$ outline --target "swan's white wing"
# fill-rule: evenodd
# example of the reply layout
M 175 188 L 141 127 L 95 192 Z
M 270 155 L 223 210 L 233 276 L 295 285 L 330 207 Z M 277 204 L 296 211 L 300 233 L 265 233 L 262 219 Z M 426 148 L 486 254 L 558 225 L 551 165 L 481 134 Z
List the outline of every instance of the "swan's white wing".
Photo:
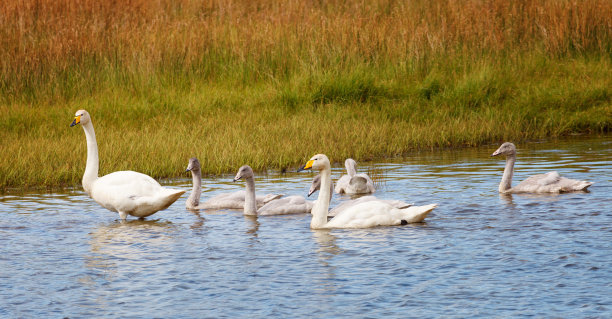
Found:
M 156 180 L 149 176 L 144 174 L 132 171 L 117 171 L 99 178 L 92 184 L 92 188 L 91 195 L 94 200 L 104 207 L 112 211 L 117 211 L 140 217 L 145 217 L 159 210 L 166 208 L 180 197 L 185 191 L 174 190 L 163 188 Z
M 258 210 L 258 215 L 274 215 L 291 214 L 310 213 L 313 205 L 313 202 L 305 199 L 304 197 L 295 195 L 297 196 L 290 196 L 278 199 L 270 202 L 266 204 Z
M 358 204 L 338 213 L 338 215 L 328 222 L 325 226 L 327 228 L 366 228 L 378 226 L 385 226 L 400 225 L 408 223 L 420 222 L 438 205 L 434 204 L 423 206 L 413 206 L 403 209 L 398 209 L 383 201 L 376 200 L 372 200 Z
M 401 218 L 391 213 L 395 209 L 390 205 L 386 203 L 378 201 L 366 201 L 350 207 L 340 212 L 331 220 L 326 225 L 327 228 L 366 228 L 380 226 L 401 225 Z

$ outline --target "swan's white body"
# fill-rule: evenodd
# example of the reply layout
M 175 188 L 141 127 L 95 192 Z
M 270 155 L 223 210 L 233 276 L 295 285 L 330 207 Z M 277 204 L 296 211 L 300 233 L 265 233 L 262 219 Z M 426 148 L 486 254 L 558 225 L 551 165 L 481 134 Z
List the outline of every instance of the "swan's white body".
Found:
M 119 171 L 98 178 L 99 159 L 96 138 L 90 116 L 85 110 L 79 110 L 75 115 L 75 119 L 71 126 L 81 124 L 85 132 L 87 143 L 87 162 L 82 181 L 83 188 L 91 198 L 102 206 L 112 211 L 119 213 L 121 219 L 126 219 L 127 215 L 144 218 L 168 207 L 178 199 L 185 191 L 165 188 L 152 178 L 144 174 L 132 171 Z
M 372 195 L 364 196 L 354 199 L 344 201 L 340 204 L 329 211 L 328 217 L 336 216 L 339 212 L 361 203 L 369 201 L 380 201 L 385 202 L 396 208 L 403 209 L 411 206 L 414 204 L 404 202 L 399 200 L 387 200 L 379 199 Z M 312 195 L 315 192 L 320 190 L 321 184 L 321 175 L 317 175 L 312 179 L 311 185 L 308 196 Z M 330 188 L 330 194 L 333 194 L 333 188 Z
M 195 210 L 200 209 L 244 209 L 245 204 L 246 192 L 242 190 L 229 193 L 223 193 L 212 197 L 203 203 L 200 203 L 201 191 L 201 169 L 199 161 L 195 158 L 191 158 L 186 170 L 192 172 L 193 186 L 192 191 L 186 202 L 186 208 Z M 267 203 L 278 199 L 284 195 L 280 194 L 268 194 L 264 195 L 256 196 L 256 204 L 258 208 L 263 206 Z
M 269 215 L 300 214 L 309 213 L 313 206 L 313 202 L 307 200 L 301 196 L 289 196 L 274 200 L 267 203 L 258 209 L 256 203 L 254 176 L 253 172 L 250 166 L 244 165 L 239 170 L 233 181 L 244 179 L 246 183 L 246 194 L 244 207 L 243 211 L 245 215 L 260 215 L 264 216 Z
M 332 228 L 368 228 L 378 226 L 387 226 L 400 225 L 411 223 L 422 222 L 426 217 L 437 205 L 433 204 L 422 206 L 413 206 L 402 209 L 395 208 L 388 203 L 381 201 L 367 201 L 356 204 L 342 211 L 329 221 L 327 219 L 331 194 L 327 192 L 319 192 L 318 199 L 312 210 L 311 229 Z M 329 160 L 324 154 L 318 154 L 311 158 L 308 162 L 302 169 L 316 169 L 320 171 L 321 177 L 321 189 L 328 189 L 331 184 L 331 168 Z
M 502 178 L 498 189 L 500 193 L 556 193 L 578 191 L 584 191 L 594 183 L 591 182 L 574 180 L 562 177 L 555 171 L 543 174 L 533 175 L 520 183 L 514 187 L 511 186 L 516 156 L 516 148 L 514 144 L 507 142 L 501 145 L 491 156 L 506 155 L 506 164 Z
M 352 207 L 361 203 L 375 201 L 386 203 L 397 209 L 402 209 L 407 208 L 413 206 L 413 204 L 404 202 L 399 200 L 389 200 L 379 199 L 374 196 L 364 196 L 359 198 L 345 201 L 335 207 L 329 211 L 328 216 L 336 216 L 341 212 Z
M 356 174 L 356 162 L 350 158 L 345 161 L 345 167 L 347 171 L 347 175 L 343 175 L 338 181 L 335 188 L 335 193 L 358 194 L 366 194 L 375 192 L 374 183 L 368 175 L 364 173 Z

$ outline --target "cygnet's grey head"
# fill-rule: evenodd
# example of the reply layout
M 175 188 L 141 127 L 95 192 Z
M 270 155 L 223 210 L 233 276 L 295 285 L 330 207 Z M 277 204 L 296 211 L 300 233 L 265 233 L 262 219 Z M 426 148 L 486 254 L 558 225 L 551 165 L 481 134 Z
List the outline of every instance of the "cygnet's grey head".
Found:
M 505 142 L 490 156 L 506 155 L 504 156 L 515 155 L 516 153 L 516 148 L 514 144 L 509 142 Z
M 76 125 L 78 124 L 85 125 L 91 122 L 91 119 L 89 113 L 85 110 L 78 110 L 75 114 L 74 120 L 73 121 L 70 125 L 71 127 Z
M 191 158 L 190 157 L 189 161 L 186 171 L 199 172 L 201 168 L 199 160 L 195 157 Z
M 319 190 L 320 190 L 321 184 L 321 175 L 319 174 L 313 178 L 310 189 L 308 194 L 308 198 L 309 197 L 314 193 Z
M 247 179 L 255 177 L 253 171 L 251 167 L 247 165 L 243 165 L 245 166 L 240 167 L 234 179 L 233 180 L 234 182 L 239 180 L 242 179 Z

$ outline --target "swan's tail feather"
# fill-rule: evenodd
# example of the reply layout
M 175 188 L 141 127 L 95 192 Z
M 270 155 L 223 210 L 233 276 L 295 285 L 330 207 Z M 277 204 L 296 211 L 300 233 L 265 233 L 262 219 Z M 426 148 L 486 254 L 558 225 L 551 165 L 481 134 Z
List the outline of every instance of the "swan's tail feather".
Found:
M 586 191 L 588 187 L 589 187 L 594 184 L 593 182 L 581 181 L 580 182 L 580 183 L 575 186 L 575 190 L 584 191 Z
M 162 210 L 168 207 L 181 197 L 186 191 L 185 190 L 165 189 L 164 190 L 164 195 L 163 204 L 164 208 L 159 209 Z
M 413 223 L 422 222 L 428 215 L 433 209 L 437 207 L 437 204 L 428 204 L 430 205 L 418 206 L 411 206 L 407 208 L 401 209 L 405 213 L 402 221 L 402 225 L 404 221 L 407 223 Z

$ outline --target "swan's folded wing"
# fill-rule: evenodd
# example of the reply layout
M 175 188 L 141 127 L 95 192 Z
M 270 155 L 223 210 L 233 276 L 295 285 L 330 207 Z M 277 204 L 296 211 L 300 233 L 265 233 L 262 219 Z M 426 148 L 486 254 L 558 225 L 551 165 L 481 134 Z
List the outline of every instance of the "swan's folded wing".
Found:
M 283 194 L 268 194 L 264 195 L 257 195 L 256 198 L 259 206 L 260 202 L 264 205 L 271 201 L 276 200 L 285 195 Z
M 290 214 L 309 213 L 311 210 L 314 202 L 306 200 L 303 196 L 290 196 L 282 198 L 269 202 L 258 210 L 258 215 L 277 215 Z
M 214 196 L 199 205 L 198 208 L 203 209 L 244 209 L 245 191 L 240 191 L 226 193 L 222 193 Z
M 540 175 L 542 177 L 537 180 L 538 184 L 542 186 L 549 185 L 556 183 L 558 183 L 561 178 L 561 176 L 555 171 Z

